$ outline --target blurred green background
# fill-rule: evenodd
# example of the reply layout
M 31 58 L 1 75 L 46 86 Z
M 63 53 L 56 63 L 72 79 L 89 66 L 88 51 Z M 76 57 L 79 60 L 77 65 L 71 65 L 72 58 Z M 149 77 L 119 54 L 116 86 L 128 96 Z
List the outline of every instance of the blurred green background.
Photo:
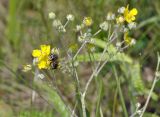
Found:
M 52 22 L 48 18 L 48 13 L 52 11 L 55 12 L 58 18 L 65 22 L 66 15 L 70 13 L 74 15 L 76 19 L 75 20 L 68 29 L 70 33 L 66 33 L 64 37 L 64 45 L 69 48 L 69 44 L 76 42 L 75 37 L 77 36 L 73 32 L 73 27 L 81 22 L 82 22 L 84 16 L 89 16 L 93 18 L 94 22 L 92 27 L 94 32 L 97 30 L 98 24 L 105 20 L 106 15 L 110 11 L 115 12 L 120 7 L 129 4 L 131 8 L 136 7 L 139 12 L 137 18 L 137 28 L 132 35 L 137 41 L 136 45 L 126 51 L 126 54 L 131 57 L 134 61 L 139 62 L 139 66 L 141 79 L 146 88 L 150 89 L 151 84 L 153 80 L 157 62 L 157 53 L 160 49 L 160 0 L 0 0 L 0 117 L 47 117 L 60 116 L 50 104 L 44 100 L 41 96 L 37 96 L 34 104 L 31 104 L 31 92 L 32 94 L 31 86 L 33 79 L 33 75 L 30 73 L 25 73 L 21 72 L 22 65 L 26 63 L 32 63 L 32 58 L 31 53 L 33 49 L 38 48 L 40 44 L 51 44 L 56 47 L 60 47 L 62 51 L 63 49 L 60 44 L 60 36 L 56 30 L 52 26 Z M 113 77 L 109 74 L 104 77 L 102 72 L 104 89 L 103 90 L 104 94 L 101 102 L 102 108 L 103 106 L 104 117 L 108 117 L 112 115 L 112 107 L 113 101 L 115 81 L 112 79 L 106 77 Z M 73 81 L 69 77 L 57 72 L 57 86 L 64 101 L 72 107 L 74 107 L 74 96 Z M 154 93 L 156 98 L 152 98 L 147 109 L 148 117 L 152 117 L 149 115 L 160 116 L 160 82 L 158 82 L 155 88 L 155 92 Z M 95 116 L 92 114 L 94 102 L 96 95 L 94 92 L 94 82 L 89 90 L 91 90 L 87 97 L 90 105 L 88 107 L 91 112 L 90 116 Z M 146 98 L 143 94 L 135 96 L 132 102 L 138 102 L 144 103 Z M 90 70 L 80 71 L 82 78 L 82 86 L 85 82 L 85 78 L 89 76 Z M 117 117 L 123 116 L 121 107 L 117 104 L 116 113 Z M 126 92 L 125 97 L 125 102 L 129 108 L 131 98 Z M 106 65 L 104 69 L 111 73 L 110 66 Z M 122 82 L 123 91 L 127 90 L 125 86 L 127 82 Z M 101 38 L 104 34 L 99 34 L 98 37 Z M 86 70 L 89 65 L 83 65 Z M 24 77 L 20 80 L 19 76 Z M 123 74 L 127 74 L 127 70 L 126 73 L 120 73 Z

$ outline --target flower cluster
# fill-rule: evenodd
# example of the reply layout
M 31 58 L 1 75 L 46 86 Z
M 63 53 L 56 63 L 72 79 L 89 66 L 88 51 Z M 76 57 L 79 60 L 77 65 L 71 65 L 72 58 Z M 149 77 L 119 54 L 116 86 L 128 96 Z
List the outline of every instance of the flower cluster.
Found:
M 102 31 L 108 31 L 113 31 L 114 36 L 109 38 L 108 37 L 108 42 L 111 41 L 111 42 L 115 39 L 117 35 L 116 33 L 119 32 L 123 34 L 123 41 L 121 40 L 119 40 L 123 42 L 118 42 L 117 40 L 116 46 L 118 49 L 124 47 L 120 47 L 125 44 L 122 43 L 125 43 L 126 44 L 124 48 L 128 47 L 129 46 L 135 44 L 136 40 L 129 36 L 129 34 L 130 30 L 136 28 L 136 24 L 135 19 L 136 21 L 136 16 L 138 13 L 137 9 L 135 8 L 131 9 L 130 11 L 129 6 L 128 4 L 126 7 L 121 7 L 118 9 L 118 13 L 113 14 L 115 13 L 109 12 L 108 14 L 105 21 L 104 21 L 99 24 L 99 28 L 97 32 L 93 33 L 92 32 L 91 27 L 93 23 L 93 21 L 91 17 L 84 17 L 80 25 L 76 25 L 76 29 L 75 29 L 78 35 L 77 39 L 78 39 L 79 42 L 83 43 L 80 48 L 86 47 L 87 50 L 91 52 L 95 51 L 94 37 Z M 40 45 L 40 49 L 37 49 L 33 50 L 32 55 L 34 57 L 33 61 L 33 65 L 37 66 L 39 70 L 40 69 L 46 69 L 57 68 L 59 64 L 58 56 L 59 52 L 58 49 L 55 48 L 51 49 L 50 45 Z M 64 24 L 57 18 L 55 13 L 51 12 L 50 12 L 48 16 L 51 20 L 54 27 L 56 29 L 61 32 L 66 32 L 66 27 L 69 22 L 74 20 L 75 19 L 73 15 L 72 14 L 68 14 L 66 17 L 66 21 Z M 70 48 L 68 50 L 71 52 L 75 52 L 73 51 L 78 50 L 78 45 L 74 45 L 76 46 L 70 46 Z M 31 69 L 33 67 L 30 65 L 25 65 L 23 71 L 27 71 Z M 114 24 L 113 26 L 110 25 Z M 112 27 L 112 30 L 110 28 Z
M 69 21 L 73 21 L 74 20 L 74 16 L 72 14 L 68 14 L 66 17 L 67 20 L 65 24 L 61 24 L 63 23 L 58 19 L 56 17 L 55 13 L 51 12 L 49 14 L 49 18 L 53 20 L 52 23 L 53 26 L 57 29 L 58 29 L 59 32 L 66 32 L 66 27 L 69 22 Z
M 129 11 L 129 6 L 128 4 L 126 8 L 124 7 L 119 8 L 118 11 L 119 15 L 120 14 L 116 19 L 118 24 L 119 23 L 123 23 L 125 21 L 128 23 L 130 23 L 134 21 L 135 21 L 136 17 L 135 17 L 138 13 L 137 9 L 135 8 L 134 8 L 130 10 Z
M 133 38 L 129 37 L 129 32 L 131 29 L 135 29 L 136 28 L 136 24 L 135 19 L 136 21 L 136 15 L 138 14 L 138 10 L 135 8 L 134 8 L 130 10 L 129 9 L 129 5 L 126 6 L 128 7 L 121 7 L 118 9 L 118 13 L 119 13 L 117 17 L 116 16 L 116 21 L 119 26 L 122 26 L 122 30 L 124 33 L 124 42 L 128 45 L 134 45 L 136 41 Z

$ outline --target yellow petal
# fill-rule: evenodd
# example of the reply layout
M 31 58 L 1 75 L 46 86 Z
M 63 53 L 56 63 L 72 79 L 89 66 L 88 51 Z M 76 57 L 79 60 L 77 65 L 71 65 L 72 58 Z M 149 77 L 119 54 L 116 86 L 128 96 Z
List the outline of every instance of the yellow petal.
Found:
M 45 61 L 40 61 L 38 64 L 38 68 L 41 69 L 47 69 L 47 65 Z
M 133 8 L 130 12 L 130 14 L 135 15 L 139 14 L 138 13 L 137 9 L 135 8 Z
M 124 35 L 124 40 L 126 44 L 130 44 L 131 42 L 131 37 L 128 36 L 128 32 L 127 31 Z
M 129 24 L 130 23 L 132 22 L 131 18 L 127 18 L 126 20 Z
M 128 15 L 129 11 L 128 7 L 130 6 L 128 4 L 127 7 L 125 9 L 124 13 L 124 17 L 126 17 Z
M 50 53 L 50 45 L 41 45 L 41 49 L 42 53 L 46 53 L 48 56 Z
M 51 50 L 50 49 L 50 45 L 49 45 L 47 46 L 46 47 L 46 54 L 49 55 Z
M 43 53 L 46 49 L 46 45 L 40 45 L 41 50 Z
M 134 15 L 131 19 L 133 22 L 135 19 Z
M 37 50 L 33 50 L 32 55 L 34 57 L 39 57 L 41 55 L 41 51 L 36 49 Z

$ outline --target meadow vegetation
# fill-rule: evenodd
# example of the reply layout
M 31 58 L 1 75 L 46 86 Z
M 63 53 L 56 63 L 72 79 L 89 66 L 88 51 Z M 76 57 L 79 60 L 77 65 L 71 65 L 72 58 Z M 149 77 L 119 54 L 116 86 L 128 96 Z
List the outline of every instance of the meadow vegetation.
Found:
M 160 63 L 160 1 L 158 0 L 69 0 L 1 0 L 0 3 L 0 89 L 0 117 L 160 117 L 160 112 Z

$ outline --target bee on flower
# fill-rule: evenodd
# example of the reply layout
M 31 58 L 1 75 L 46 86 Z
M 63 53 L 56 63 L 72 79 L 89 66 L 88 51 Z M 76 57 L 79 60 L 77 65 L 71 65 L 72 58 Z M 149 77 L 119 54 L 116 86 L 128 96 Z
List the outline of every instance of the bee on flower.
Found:
M 52 53 L 50 47 L 51 49 L 50 45 L 42 45 L 41 44 L 40 49 L 37 49 L 33 50 L 32 55 L 34 58 L 35 59 L 37 60 L 35 66 L 36 64 L 38 68 L 41 69 L 48 69 L 52 68 L 54 69 L 58 68 L 58 56 L 59 55 L 55 54 Z
M 40 48 L 40 50 L 38 49 L 33 50 L 32 55 L 34 58 L 37 58 L 37 65 L 39 69 L 48 69 L 50 66 L 50 62 L 48 58 L 48 56 L 49 56 L 51 51 L 50 50 L 50 45 L 41 45 Z

